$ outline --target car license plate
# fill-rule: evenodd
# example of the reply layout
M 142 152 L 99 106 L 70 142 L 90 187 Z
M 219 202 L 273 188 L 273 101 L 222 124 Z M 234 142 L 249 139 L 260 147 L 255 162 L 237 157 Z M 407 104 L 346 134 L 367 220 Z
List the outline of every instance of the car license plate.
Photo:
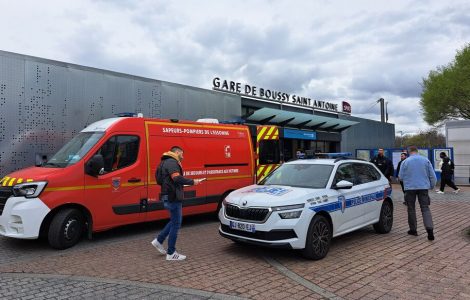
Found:
M 255 232 L 255 224 L 242 223 L 233 221 L 230 221 L 230 228 L 232 229 L 244 231 L 249 232 Z

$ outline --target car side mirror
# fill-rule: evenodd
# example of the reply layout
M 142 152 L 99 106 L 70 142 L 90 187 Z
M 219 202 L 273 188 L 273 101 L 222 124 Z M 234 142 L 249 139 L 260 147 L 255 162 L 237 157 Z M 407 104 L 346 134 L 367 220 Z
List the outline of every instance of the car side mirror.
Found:
M 85 165 L 85 173 L 91 176 L 96 177 L 99 175 L 103 174 L 102 170 L 104 169 L 104 159 L 102 155 L 100 154 L 95 154 Z
M 353 187 L 353 183 L 350 182 L 345 180 L 342 180 L 337 183 L 337 184 L 333 186 L 333 189 L 351 189 Z

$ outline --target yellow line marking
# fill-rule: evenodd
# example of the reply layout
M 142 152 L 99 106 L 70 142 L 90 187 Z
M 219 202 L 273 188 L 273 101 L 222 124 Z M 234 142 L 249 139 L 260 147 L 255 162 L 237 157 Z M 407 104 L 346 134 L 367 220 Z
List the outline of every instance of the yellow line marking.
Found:
M 22 177 L 21 179 L 20 177 L 17 181 L 18 184 L 22 183 L 23 181 Z
M 33 182 L 35 180 L 31 179 L 27 179 L 26 182 Z

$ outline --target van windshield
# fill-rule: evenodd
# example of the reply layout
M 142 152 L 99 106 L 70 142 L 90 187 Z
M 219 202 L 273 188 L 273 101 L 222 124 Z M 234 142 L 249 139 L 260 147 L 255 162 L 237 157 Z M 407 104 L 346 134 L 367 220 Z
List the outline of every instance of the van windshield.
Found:
M 104 134 L 103 132 L 82 132 L 77 135 L 66 144 L 53 156 L 47 162 L 42 165 L 42 167 L 63 168 L 74 164 L 80 160 L 99 140 Z
M 260 184 L 263 185 L 280 185 L 296 187 L 311 188 L 317 189 L 326 187 L 332 171 L 333 167 L 332 165 L 311 164 L 284 164 L 268 175 Z

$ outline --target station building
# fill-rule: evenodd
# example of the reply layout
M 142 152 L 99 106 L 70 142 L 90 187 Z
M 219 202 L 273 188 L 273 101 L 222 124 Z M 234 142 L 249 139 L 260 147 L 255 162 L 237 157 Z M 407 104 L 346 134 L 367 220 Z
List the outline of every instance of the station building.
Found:
M 0 51 L 0 175 L 37 163 L 51 155 L 86 126 L 98 120 L 113 117 L 123 112 L 142 113 L 145 117 L 171 119 L 196 120 L 203 118 L 213 118 L 221 121 L 279 126 L 280 144 L 284 161 L 291 159 L 297 150 L 326 153 L 331 152 L 350 152 L 354 155 L 356 149 L 373 148 L 393 148 L 396 127 L 392 124 L 353 116 L 353 110 L 346 100 L 317 99 L 278 90 L 274 87 L 261 87 L 215 76 L 211 83 L 213 89 L 205 89 L 84 66 L 8 52 Z

